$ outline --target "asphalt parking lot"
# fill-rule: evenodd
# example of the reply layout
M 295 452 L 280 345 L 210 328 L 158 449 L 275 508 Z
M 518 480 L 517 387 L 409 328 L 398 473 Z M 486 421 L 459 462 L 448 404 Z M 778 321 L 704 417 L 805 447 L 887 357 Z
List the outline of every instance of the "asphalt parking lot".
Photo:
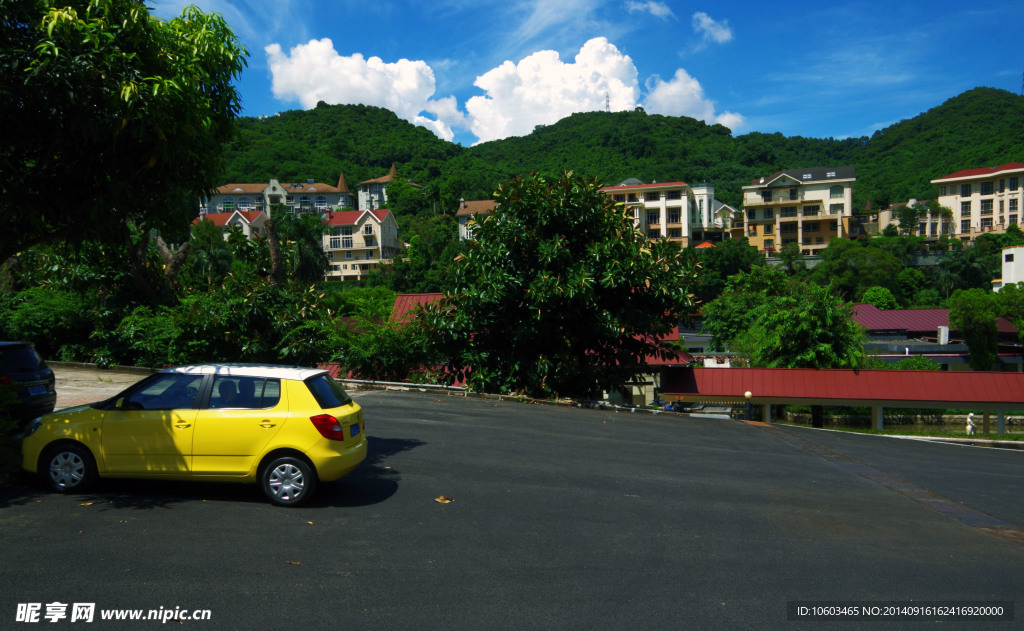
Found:
M 50 496 L 28 477 L 0 490 L 0 584 L 0 628 L 13 628 L 19 604 L 94 603 L 98 609 L 205 610 L 211 619 L 187 624 L 216 629 L 344 628 L 349 629 L 686 629 L 1019 628 L 1020 611 L 1009 621 L 954 620 L 918 622 L 892 617 L 869 623 L 836 619 L 801 622 L 789 618 L 792 603 L 1019 603 L 1024 583 L 1024 510 L 1018 496 L 1024 480 L 1024 453 L 804 429 L 755 425 L 718 417 L 632 414 L 451 397 L 428 393 L 354 392 L 366 415 L 370 457 L 352 476 L 323 486 L 310 505 L 297 509 L 274 508 L 251 486 L 106 480 L 87 496 Z M 96 622 L 95 628 L 140 628 L 161 623 Z M 47 628 L 75 627 L 66 619 Z

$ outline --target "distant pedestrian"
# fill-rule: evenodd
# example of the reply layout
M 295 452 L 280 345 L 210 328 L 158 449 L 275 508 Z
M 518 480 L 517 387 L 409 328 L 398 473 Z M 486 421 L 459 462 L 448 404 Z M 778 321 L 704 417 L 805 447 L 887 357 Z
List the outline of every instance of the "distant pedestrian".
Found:
M 969 413 L 967 417 L 966 432 L 968 436 L 972 436 L 976 434 L 976 425 L 974 421 L 974 413 Z

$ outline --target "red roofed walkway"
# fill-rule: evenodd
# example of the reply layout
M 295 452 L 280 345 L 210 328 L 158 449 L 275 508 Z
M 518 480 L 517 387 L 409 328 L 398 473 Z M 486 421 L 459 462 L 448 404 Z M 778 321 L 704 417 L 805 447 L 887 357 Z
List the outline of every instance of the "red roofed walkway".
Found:
M 745 393 L 750 392 L 750 402 L 763 406 L 764 418 L 770 421 L 770 406 L 774 404 L 795 405 L 866 406 L 872 408 L 872 424 L 877 429 L 882 429 L 882 413 L 885 408 L 976 409 L 999 414 L 999 434 L 1005 433 L 1005 413 L 1024 409 L 1024 373 L 864 370 L 768 369 L 756 368 L 680 368 L 670 367 L 663 372 L 662 397 L 677 398 L 685 402 L 703 402 L 741 404 L 746 402 Z

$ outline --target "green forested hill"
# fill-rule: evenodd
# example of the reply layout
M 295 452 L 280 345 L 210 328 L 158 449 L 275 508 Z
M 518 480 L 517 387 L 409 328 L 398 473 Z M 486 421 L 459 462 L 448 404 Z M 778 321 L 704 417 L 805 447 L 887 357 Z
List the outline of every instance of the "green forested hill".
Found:
M 642 111 L 577 113 L 549 126 L 539 126 L 531 135 L 488 142 L 468 148 L 441 140 L 428 130 L 400 120 L 392 112 L 377 107 L 322 104 L 309 111 L 291 111 L 263 119 L 241 118 L 239 139 L 229 147 L 223 182 L 310 179 L 333 184 L 342 170 L 350 186 L 385 174 L 394 162 L 401 176 L 425 186 L 443 208 L 454 209 L 458 198 L 487 198 L 497 182 L 523 172 L 570 169 L 613 184 L 631 176 L 646 181 L 712 182 L 720 200 L 739 206 L 742 185 L 757 177 L 790 167 L 854 165 L 857 169 L 856 208 L 872 199 L 874 206 L 936 195 L 928 180 L 962 169 L 1024 161 L 1024 98 L 1002 90 L 977 87 L 913 118 L 899 122 L 867 138 L 817 139 L 758 133 L 732 136 L 727 128 L 687 118 L 646 114 Z

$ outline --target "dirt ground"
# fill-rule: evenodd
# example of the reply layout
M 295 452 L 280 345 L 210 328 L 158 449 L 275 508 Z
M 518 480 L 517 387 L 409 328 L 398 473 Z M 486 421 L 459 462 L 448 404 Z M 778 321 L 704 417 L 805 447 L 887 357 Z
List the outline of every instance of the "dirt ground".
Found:
M 103 400 L 118 393 L 148 375 L 152 372 L 145 369 L 127 368 L 102 369 L 91 365 L 69 364 L 57 362 L 48 362 L 56 375 L 57 409 Z

